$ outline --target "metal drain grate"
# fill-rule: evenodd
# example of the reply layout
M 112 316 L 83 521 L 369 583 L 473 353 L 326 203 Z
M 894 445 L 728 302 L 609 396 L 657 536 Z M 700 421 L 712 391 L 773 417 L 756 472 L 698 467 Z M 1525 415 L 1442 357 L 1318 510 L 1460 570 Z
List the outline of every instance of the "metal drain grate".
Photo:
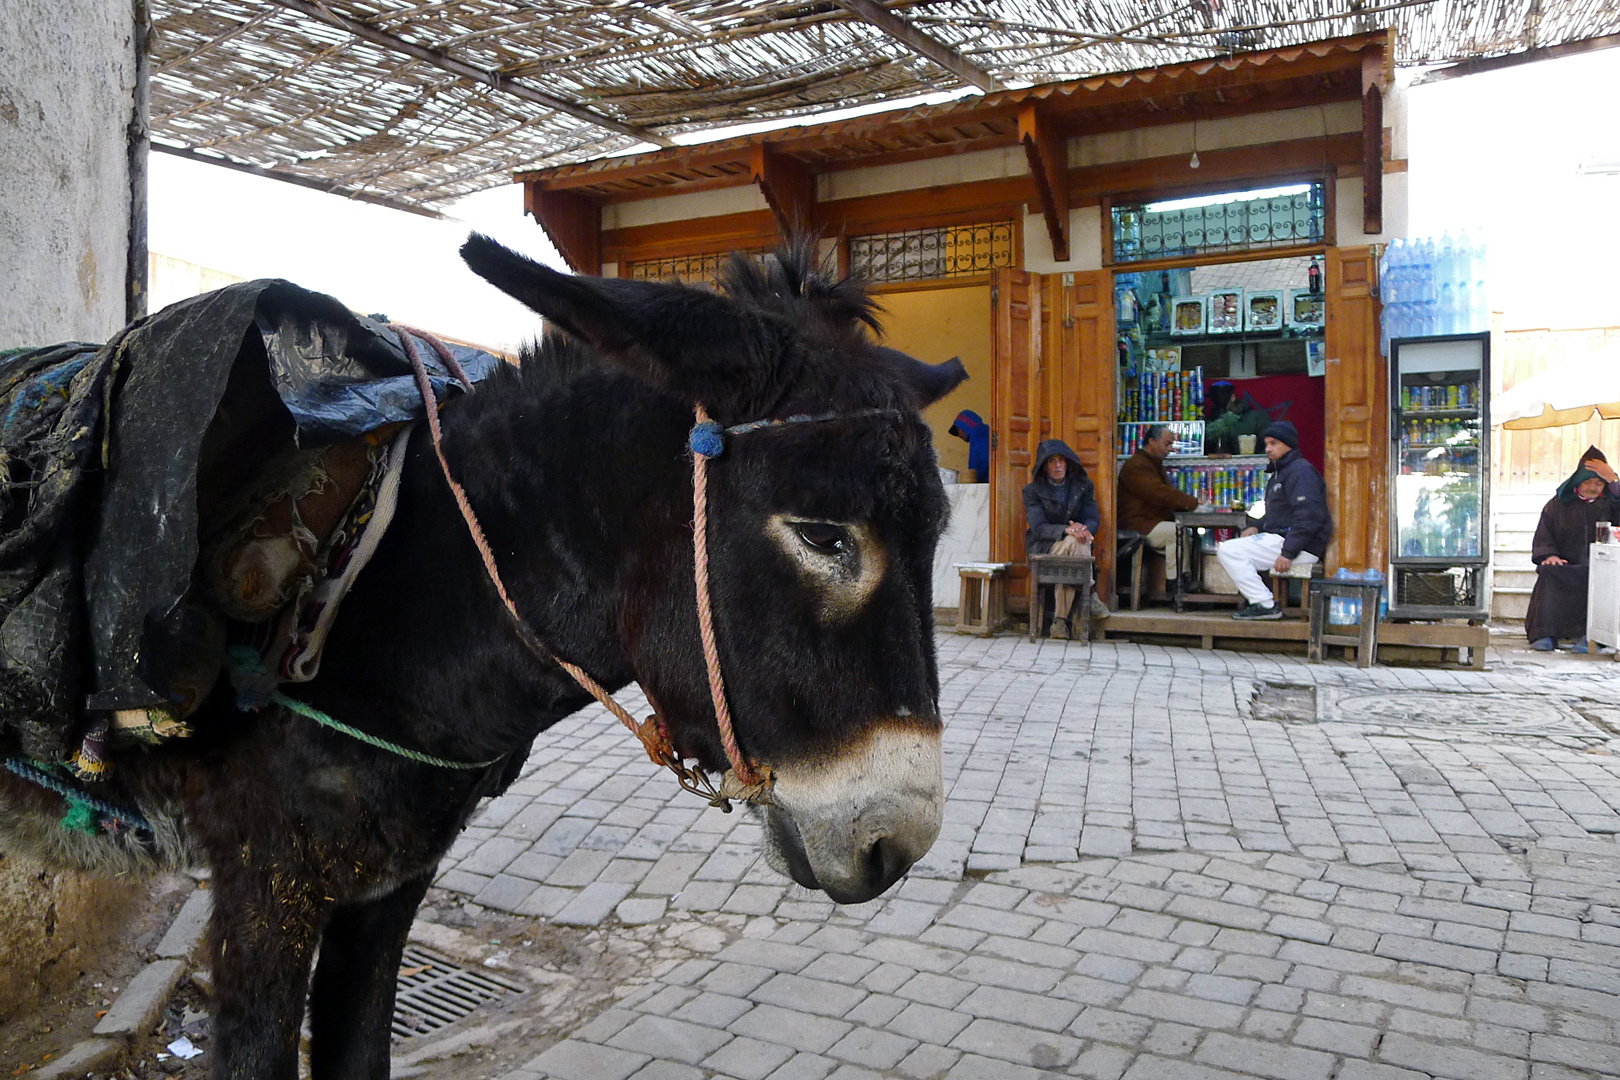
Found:
M 392 1023 L 393 1039 L 400 1040 L 432 1032 L 465 1017 L 481 1005 L 508 995 L 525 993 L 526 987 L 496 975 L 464 969 L 435 953 L 416 946 L 406 946 L 396 984 L 396 1000 Z

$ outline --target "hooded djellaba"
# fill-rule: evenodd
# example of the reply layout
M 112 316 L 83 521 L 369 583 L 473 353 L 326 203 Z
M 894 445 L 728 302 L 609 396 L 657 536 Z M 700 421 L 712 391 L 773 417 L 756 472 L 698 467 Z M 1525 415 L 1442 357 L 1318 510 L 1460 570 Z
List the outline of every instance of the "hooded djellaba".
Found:
M 1526 618 L 1526 634 L 1533 648 L 1544 651 L 1555 649 L 1560 639 L 1573 639 L 1577 653 L 1585 651 L 1588 577 L 1588 545 L 1594 541 L 1596 521 L 1615 521 L 1620 504 L 1605 455 L 1593 445 L 1582 457 L 1582 462 L 1543 508 L 1533 541 L 1531 557 L 1538 571 Z
M 1026 555 L 1046 554 L 1063 535 L 1069 522 L 1080 522 L 1095 535 L 1100 526 L 1100 515 L 1095 496 L 1095 487 L 1076 453 L 1061 440 L 1048 438 L 1039 444 L 1031 482 L 1023 488 L 1023 497 L 1028 525 L 1025 538 Z M 1045 470 L 1046 462 L 1055 455 L 1068 461 L 1067 473 L 1062 484 L 1052 484 Z

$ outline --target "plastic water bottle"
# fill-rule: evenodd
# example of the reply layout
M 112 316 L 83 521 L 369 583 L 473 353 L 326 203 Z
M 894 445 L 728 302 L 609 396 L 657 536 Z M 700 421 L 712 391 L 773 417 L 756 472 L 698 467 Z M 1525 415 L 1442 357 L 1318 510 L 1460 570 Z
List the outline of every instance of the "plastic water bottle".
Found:
M 1455 306 L 1456 328 L 1453 333 L 1471 333 L 1479 329 L 1475 324 L 1475 316 L 1473 290 L 1466 279 L 1459 283 L 1455 291 Z
M 1441 334 L 1455 334 L 1459 323 L 1456 293 L 1451 282 L 1447 280 L 1441 285 L 1437 309 L 1438 314 L 1437 332 Z
M 1473 332 L 1483 332 L 1489 330 L 1489 304 L 1486 283 L 1483 278 L 1476 280 L 1471 293 L 1471 321 Z
M 1455 281 L 1457 269 L 1456 250 L 1454 237 L 1448 228 L 1443 234 L 1436 246 L 1435 265 L 1435 280 L 1442 285 Z

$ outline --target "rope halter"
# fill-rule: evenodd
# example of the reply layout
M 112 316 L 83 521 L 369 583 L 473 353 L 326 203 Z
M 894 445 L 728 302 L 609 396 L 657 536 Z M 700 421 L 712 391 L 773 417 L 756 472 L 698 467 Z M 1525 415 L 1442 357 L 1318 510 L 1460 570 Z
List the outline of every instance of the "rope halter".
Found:
M 671 769 L 681 787 L 700 796 L 729 813 L 731 799 L 768 805 L 773 779 L 768 768 L 756 768 L 744 754 L 736 738 L 726 698 L 714 628 L 708 576 L 707 531 L 707 461 L 723 452 L 725 435 L 737 435 L 784 424 L 845 419 L 863 415 L 900 415 L 896 409 L 870 409 L 857 412 L 790 416 L 782 419 L 755 421 L 724 428 L 710 418 L 702 404 L 695 405 L 695 421 L 688 438 L 693 457 L 694 519 L 694 577 L 700 634 L 720 738 L 730 767 L 717 788 L 700 768 L 686 766 L 672 746 L 664 720 L 656 711 L 639 724 L 594 678 L 547 647 L 518 612 L 501 579 L 494 556 L 462 486 L 454 479 L 444 453 L 436 400 L 430 380 L 413 338 L 427 341 L 450 372 L 471 391 L 472 385 L 447 347 L 430 334 L 394 323 L 393 328 L 412 367 L 425 405 L 430 434 L 438 462 L 482 560 L 485 570 L 511 619 L 519 639 L 540 661 L 556 663 L 635 735 L 655 764 Z

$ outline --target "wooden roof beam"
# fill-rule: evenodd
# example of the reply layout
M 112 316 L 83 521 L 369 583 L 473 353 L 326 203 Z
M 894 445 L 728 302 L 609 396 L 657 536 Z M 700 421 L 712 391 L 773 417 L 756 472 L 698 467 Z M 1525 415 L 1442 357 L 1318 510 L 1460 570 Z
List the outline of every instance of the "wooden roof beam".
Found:
M 754 146 L 751 158 L 751 176 L 773 214 L 783 238 L 812 227 L 815 202 L 815 179 L 804 163 L 782 154 L 765 142 Z
M 595 201 L 581 194 L 570 191 L 547 191 L 531 181 L 524 184 L 525 212 L 534 217 L 567 263 L 576 273 L 594 275 L 601 274 L 601 211 Z
M 1386 51 L 1382 50 L 1369 50 L 1362 54 L 1362 132 L 1363 232 L 1369 235 L 1382 234 L 1382 199 L 1384 150 L 1383 137 L 1383 96 L 1387 83 Z
M 1067 139 L 1058 132 L 1034 101 L 1027 101 L 1019 107 L 1018 117 L 1019 139 L 1024 148 L 1052 245 L 1054 260 L 1065 263 L 1070 258 L 1068 185 L 1067 180 Z
M 963 81 L 987 93 L 1005 90 L 1005 86 L 983 69 L 975 65 L 950 46 L 902 19 L 876 0 L 834 0 L 838 5 L 880 30 L 915 53 L 929 60 L 955 75 Z
M 663 147 L 676 145 L 671 139 L 645 129 L 622 122 L 578 104 L 532 88 L 501 73 L 480 68 L 455 59 L 444 52 L 418 45 L 307 0 L 272 0 L 277 4 L 342 29 L 355 36 L 387 50 L 403 54 L 509 95 L 569 116 L 593 126 Z

